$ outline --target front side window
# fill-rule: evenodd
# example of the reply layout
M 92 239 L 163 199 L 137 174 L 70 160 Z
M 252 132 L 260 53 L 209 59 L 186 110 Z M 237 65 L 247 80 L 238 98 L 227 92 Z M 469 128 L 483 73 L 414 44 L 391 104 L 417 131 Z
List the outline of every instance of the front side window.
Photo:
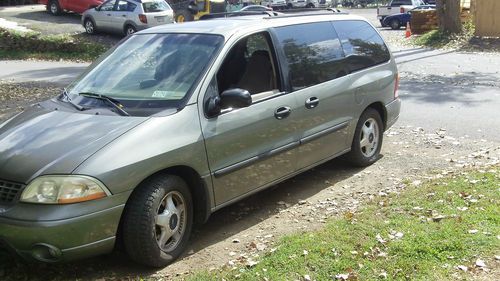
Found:
M 390 57 L 389 51 L 383 40 L 373 27 L 366 22 L 358 20 L 346 20 L 344 21 L 334 21 L 333 25 L 341 41 L 347 60 L 349 71 L 352 72 L 373 66 L 388 61 Z
M 346 75 L 347 71 L 344 64 L 344 56 L 340 42 L 337 35 L 330 22 L 321 22 L 315 23 L 288 26 L 276 28 L 276 33 L 279 40 L 283 47 L 286 56 L 290 71 L 289 75 L 293 90 L 297 90 L 314 85 Z
M 279 92 L 279 80 L 277 74 L 277 67 L 274 58 L 269 36 L 266 32 L 262 32 L 245 37 L 235 44 L 226 57 L 217 74 L 217 81 L 219 93 L 232 88 L 239 88 L 248 90 L 253 95 L 259 95 L 252 98 L 257 100 Z
M 106 95 L 117 99 L 128 108 L 145 109 L 152 114 L 167 108 L 175 108 L 182 104 L 182 100 L 186 98 L 211 59 L 223 43 L 223 37 L 218 35 L 196 34 L 145 34 L 132 36 L 98 63 L 90 67 L 88 71 L 68 88 L 70 94 L 73 100 L 83 102 L 80 93 L 90 93 Z

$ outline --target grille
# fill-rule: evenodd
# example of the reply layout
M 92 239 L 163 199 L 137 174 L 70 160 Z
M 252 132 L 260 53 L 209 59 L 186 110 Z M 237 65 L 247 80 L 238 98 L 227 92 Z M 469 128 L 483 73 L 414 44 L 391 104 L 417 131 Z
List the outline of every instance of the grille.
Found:
M 9 203 L 13 202 L 16 197 L 18 193 L 23 187 L 23 185 L 21 184 L 5 181 L 0 179 L 0 203 Z

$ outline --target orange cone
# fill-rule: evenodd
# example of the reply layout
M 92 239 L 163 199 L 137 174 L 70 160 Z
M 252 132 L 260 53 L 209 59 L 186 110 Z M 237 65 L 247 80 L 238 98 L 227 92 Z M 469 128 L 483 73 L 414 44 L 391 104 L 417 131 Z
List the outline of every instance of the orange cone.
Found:
M 410 24 L 408 21 L 407 23 L 405 37 L 406 38 L 408 38 L 412 35 L 411 30 Z

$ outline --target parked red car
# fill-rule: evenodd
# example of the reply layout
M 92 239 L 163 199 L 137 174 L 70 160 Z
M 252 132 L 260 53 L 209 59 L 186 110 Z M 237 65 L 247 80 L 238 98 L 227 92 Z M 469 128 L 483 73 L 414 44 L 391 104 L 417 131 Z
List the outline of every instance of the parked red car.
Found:
M 55 15 L 59 15 L 65 11 L 70 11 L 81 14 L 85 11 L 90 8 L 97 7 L 105 1 L 103 0 L 39 0 L 38 3 L 46 5 L 47 9 L 51 14 Z

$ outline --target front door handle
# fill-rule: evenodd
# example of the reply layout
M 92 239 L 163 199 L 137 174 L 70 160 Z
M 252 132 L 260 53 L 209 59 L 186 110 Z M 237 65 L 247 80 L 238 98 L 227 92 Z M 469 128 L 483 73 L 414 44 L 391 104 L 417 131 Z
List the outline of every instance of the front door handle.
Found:
M 127 17 L 127 15 L 123 14 L 122 17 Z
M 276 110 L 274 115 L 276 119 L 281 120 L 289 116 L 291 112 L 291 108 L 286 106 L 282 106 L 277 109 Z
M 107 14 L 107 16 L 111 16 L 111 14 Z
M 307 109 L 311 109 L 317 107 L 319 103 L 319 99 L 316 97 L 312 97 L 308 98 L 305 102 L 305 106 Z

